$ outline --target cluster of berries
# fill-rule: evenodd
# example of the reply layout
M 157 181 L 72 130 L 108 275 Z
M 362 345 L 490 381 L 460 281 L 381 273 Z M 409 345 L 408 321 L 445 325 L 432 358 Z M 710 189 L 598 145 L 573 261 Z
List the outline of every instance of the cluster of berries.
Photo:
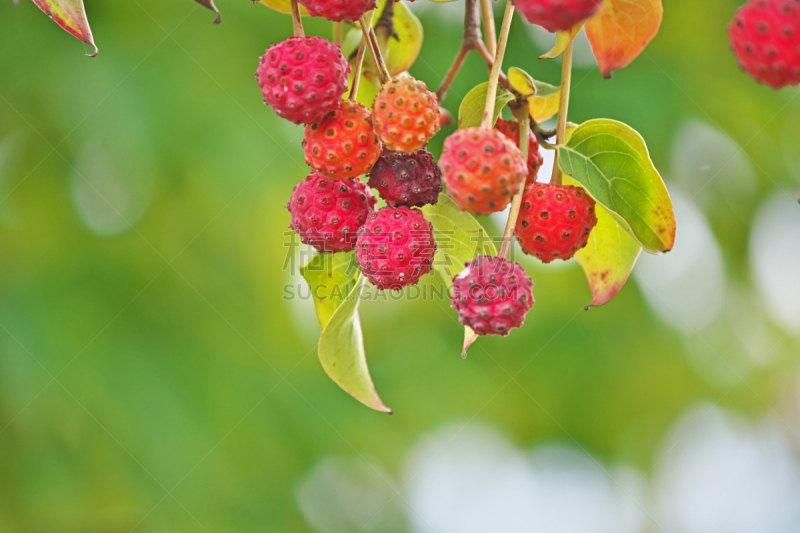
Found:
M 365 276 L 379 289 L 398 289 L 415 283 L 431 269 L 436 248 L 432 226 L 417 207 L 436 203 L 442 189 L 441 172 L 433 157 L 424 148 L 440 127 L 438 100 L 423 83 L 409 77 L 397 78 L 384 84 L 371 110 L 357 102 L 343 98 L 351 68 L 339 46 L 319 37 L 293 37 L 269 48 L 260 61 L 256 76 L 265 101 L 280 117 L 305 126 L 303 145 L 306 162 L 314 171 L 295 187 L 287 207 L 291 214 L 291 226 L 304 242 L 325 253 L 356 251 L 356 258 Z M 358 19 L 368 10 L 375 8 L 377 0 L 299 0 L 311 14 L 337 21 Z M 374 187 L 388 206 L 376 211 L 377 201 L 369 187 Z M 369 174 L 369 186 L 358 178 Z
M 314 171 L 295 187 L 287 207 L 291 214 L 291 226 L 305 243 L 324 253 L 354 252 L 365 277 L 379 289 L 398 289 L 416 283 L 431 270 L 436 248 L 432 226 L 417 207 L 436 203 L 444 180 L 448 194 L 461 209 L 479 216 L 504 210 L 521 188 L 526 187 L 516 234 L 523 250 L 545 262 L 570 258 L 585 245 L 595 223 L 594 202 L 582 188 L 544 184 L 535 182 L 542 159 L 536 139 L 531 135 L 526 162 L 520 149 L 520 132 L 515 122 L 499 119 L 494 129 L 470 128 L 457 131 L 446 140 L 439 165 L 424 148 L 441 127 L 438 100 L 421 82 L 407 76 L 384 83 L 371 110 L 354 101 L 343 99 L 351 69 L 339 46 L 319 37 L 293 37 L 268 49 L 260 62 L 256 76 L 266 103 L 281 117 L 306 127 L 303 143 L 306 162 Z M 520 327 L 533 303 L 532 282 L 521 265 L 501 258 L 478 256 L 453 281 L 452 305 L 459 313 L 460 321 L 480 335 L 507 335 L 512 328 Z M 375 0 L 299 0 L 311 14 L 335 20 L 354 20 L 375 6 Z M 375 189 L 388 206 L 378 210 L 370 187 Z M 575 1 L 575 5 L 597 7 L 598 1 Z M 359 178 L 369 174 L 368 184 Z M 528 4 L 548 4 L 543 0 Z M 529 13 L 541 14 L 536 8 Z

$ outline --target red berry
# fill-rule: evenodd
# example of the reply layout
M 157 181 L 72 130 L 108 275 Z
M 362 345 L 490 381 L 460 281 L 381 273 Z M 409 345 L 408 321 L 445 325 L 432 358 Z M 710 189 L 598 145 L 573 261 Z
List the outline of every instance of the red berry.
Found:
M 732 48 L 742 69 L 758 81 L 776 89 L 800 84 L 800 0 L 751 0 L 738 10 L 728 29 Z
M 535 181 L 540 167 L 543 163 L 543 157 L 540 151 L 540 147 L 535 135 L 532 132 L 529 136 L 528 159 L 528 173 L 526 185 Z M 518 122 L 514 121 L 502 119 L 498 119 L 495 128 L 507 137 L 518 147 L 520 147 L 520 134 Z
M 360 176 L 370 171 L 382 152 L 382 147 L 374 133 L 370 112 L 361 104 L 348 100 L 343 100 L 339 108 L 318 122 L 306 127 L 303 144 L 307 165 L 333 179 L 343 179 Z
M 527 167 L 520 151 L 508 138 L 498 131 L 479 128 L 469 128 L 456 132 L 445 140 L 440 162 L 448 194 L 460 208 L 474 214 L 484 215 L 503 210 L 522 185 L 526 175 Z
M 402 205 L 421 207 L 427 204 L 437 204 L 438 196 L 442 189 L 441 172 L 432 155 L 424 150 L 414 153 L 398 153 L 386 150 L 371 171 L 368 186 L 377 189 L 381 197 L 392 207 L 397 207 Z
M 458 311 L 461 324 L 469 327 L 479 335 L 508 335 L 511 329 L 521 327 L 527 313 L 534 303 L 532 291 L 533 282 L 520 264 L 499 257 L 487 256 L 479 256 L 472 261 L 466 264 L 466 268 L 453 279 L 452 307 Z
M 574 256 L 576 252 L 586 246 L 590 233 L 597 223 L 595 211 L 595 202 L 582 187 L 578 187 L 540 183 L 534 183 L 525 188 L 520 212 L 515 231 L 523 252 L 538 257 L 544 264 L 556 259 L 566 260 Z
M 552 32 L 568 30 L 592 16 L 604 0 L 512 0 L 515 5 L 530 23 L 544 27 L 547 31 Z
M 388 149 L 397 152 L 411 153 L 422 149 L 440 128 L 439 108 L 437 96 L 429 91 L 425 84 L 410 77 L 402 77 L 384 84 L 373 105 L 373 117 L 376 134 Z
M 368 11 L 377 7 L 377 0 L 298 0 L 300 4 L 304 6 L 312 16 L 321 17 L 334 21 L 356 21 Z
M 351 68 L 343 55 L 340 47 L 320 37 L 291 38 L 270 47 L 260 59 L 256 77 L 265 101 L 279 116 L 297 124 L 301 123 L 309 124 L 337 108 L 347 87 L 347 81 Z
M 319 173 L 313 173 L 296 185 L 287 208 L 291 214 L 291 228 L 298 233 L 303 243 L 313 246 L 319 251 L 332 253 L 350 251 L 355 247 L 358 229 L 362 226 L 373 211 L 377 201 L 368 188 L 360 181 L 355 179 L 343 180 L 332 180 Z
M 359 230 L 356 251 L 357 262 L 361 266 L 363 274 L 380 290 L 390 289 L 399 290 L 403 287 L 417 284 L 422 276 L 430 272 L 436 248 L 433 236 L 433 227 L 423 216 L 421 211 L 402 206 L 398 208 L 385 207 L 371 214 L 363 227 Z

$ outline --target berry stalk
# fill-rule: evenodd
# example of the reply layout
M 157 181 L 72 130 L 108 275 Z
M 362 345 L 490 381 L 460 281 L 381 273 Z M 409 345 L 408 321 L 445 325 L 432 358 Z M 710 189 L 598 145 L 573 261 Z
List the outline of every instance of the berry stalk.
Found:
M 525 187 L 524 182 L 520 187 L 519 191 L 514 195 L 498 255 L 499 258 L 507 259 L 510 249 L 514 231 L 520 211 Z M 520 147 L 524 161 L 528 162 L 529 150 L 529 140 L 531 132 L 530 127 L 529 105 L 526 98 L 523 104 L 513 109 L 519 125 Z
M 349 99 L 355 101 L 357 98 L 360 80 L 363 69 L 363 63 L 368 43 L 368 36 L 362 33 L 362 38 L 359 47 L 356 60 L 354 74 Z M 363 15 L 367 18 L 370 26 L 374 15 L 374 9 Z
M 367 40 L 367 44 L 376 67 L 382 84 L 384 84 L 391 80 L 391 76 L 384 61 L 377 38 L 372 27 L 371 21 L 367 21 L 365 16 L 362 16 L 359 20 L 362 30 L 364 36 Z
M 297 0 L 291 0 L 292 19 L 294 36 L 297 37 L 305 37 L 305 34 L 301 18 L 298 2 Z
M 565 143 L 565 138 L 568 113 L 572 70 L 573 44 L 571 40 L 562 56 L 562 70 L 561 93 L 556 136 L 556 144 L 561 145 Z M 558 152 L 556 151 L 551 180 L 551 184 L 558 185 L 562 185 L 562 173 L 558 161 Z
M 508 40 L 509 32 L 515 9 L 512 2 L 508 0 L 505 11 L 498 42 L 498 46 L 490 74 L 485 110 L 481 124 L 482 128 L 491 130 L 494 126 L 493 121 L 496 104 L 496 96 L 506 47 Z
M 497 47 L 497 40 L 495 24 L 492 4 L 492 0 L 480 0 L 481 4 L 481 8 L 484 27 L 485 39 L 485 45 L 489 53 L 492 57 L 496 57 Z
M 344 36 L 344 21 L 335 21 L 331 24 L 333 24 L 333 34 L 332 36 L 334 44 L 340 45 L 341 46 L 343 42 Z

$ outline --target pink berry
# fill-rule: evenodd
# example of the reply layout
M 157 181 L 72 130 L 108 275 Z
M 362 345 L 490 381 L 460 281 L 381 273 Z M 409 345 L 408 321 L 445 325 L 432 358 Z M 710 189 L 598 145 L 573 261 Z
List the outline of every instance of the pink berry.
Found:
M 356 21 L 368 11 L 377 7 L 377 0 L 298 0 L 308 11 L 313 16 L 325 18 L 334 21 Z
M 728 30 L 732 48 L 742 69 L 758 81 L 776 89 L 800 84 L 800 0 L 751 0 L 738 10 Z
M 433 227 L 423 216 L 421 211 L 403 206 L 398 208 L 385 207 L 371 214 L 363 227 L 359 230 L 356 249 L 357 262 L 361 266 L 363 274 L 380 290 L 390 289 L 399 290 L 403 287 L 417 284 L 422 276 L 430 272 L 436 248 L 433 236 Z
M 460 323 L 474 330 L 479 335 L 508 335 L 511 329 L 522 327 L 527 313 L 534 303 L 532 291 L 533 282 L 522 266 L 517 263 L 494 256 L 480 256 L 466 264 L 466 268 L 453 279 L 452 307 L 458 311 Z
M 287 208 L 291 214 L 291 228 L 298 233 L 303 243 L 313 246 L 319 251 L 332 253 L 350 251 L 355 247 L 358 229 L 362 226 L 373 211 L 377 201 L 364 183 L 356 179 L 340 180 L 333 180 L 319 173 L 313 173 L 296 185 Z
M 580 22 L 589 18 L 596 12 L 603 0 L 512 0 L 515 5 L 530 23 L 544 27 L 547 31 L 552 32 L 569 30 Z
M 270 47 L 261 58 L 256 76 L 265 101 L 279 116 L 297 124 L 309 124 L 337 109 L 347 87 L 347 80 L 351 67 L 344 57 L 340 47 L 320 37 L 292 37 L 287 40 Z

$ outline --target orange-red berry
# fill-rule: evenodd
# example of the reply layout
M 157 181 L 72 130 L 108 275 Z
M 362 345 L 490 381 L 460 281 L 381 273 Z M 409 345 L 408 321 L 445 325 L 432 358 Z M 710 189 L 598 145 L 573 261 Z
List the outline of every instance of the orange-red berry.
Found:
M 373 119 L 376 134 L 388 149 L 396 152 L 411 153 L 422 149 L 440 128 L 440 116 L 437 96 L 426 89 L 426 84 L 409 77 L 401 77 L 385 84 L 376 98 L 373 108 Z

